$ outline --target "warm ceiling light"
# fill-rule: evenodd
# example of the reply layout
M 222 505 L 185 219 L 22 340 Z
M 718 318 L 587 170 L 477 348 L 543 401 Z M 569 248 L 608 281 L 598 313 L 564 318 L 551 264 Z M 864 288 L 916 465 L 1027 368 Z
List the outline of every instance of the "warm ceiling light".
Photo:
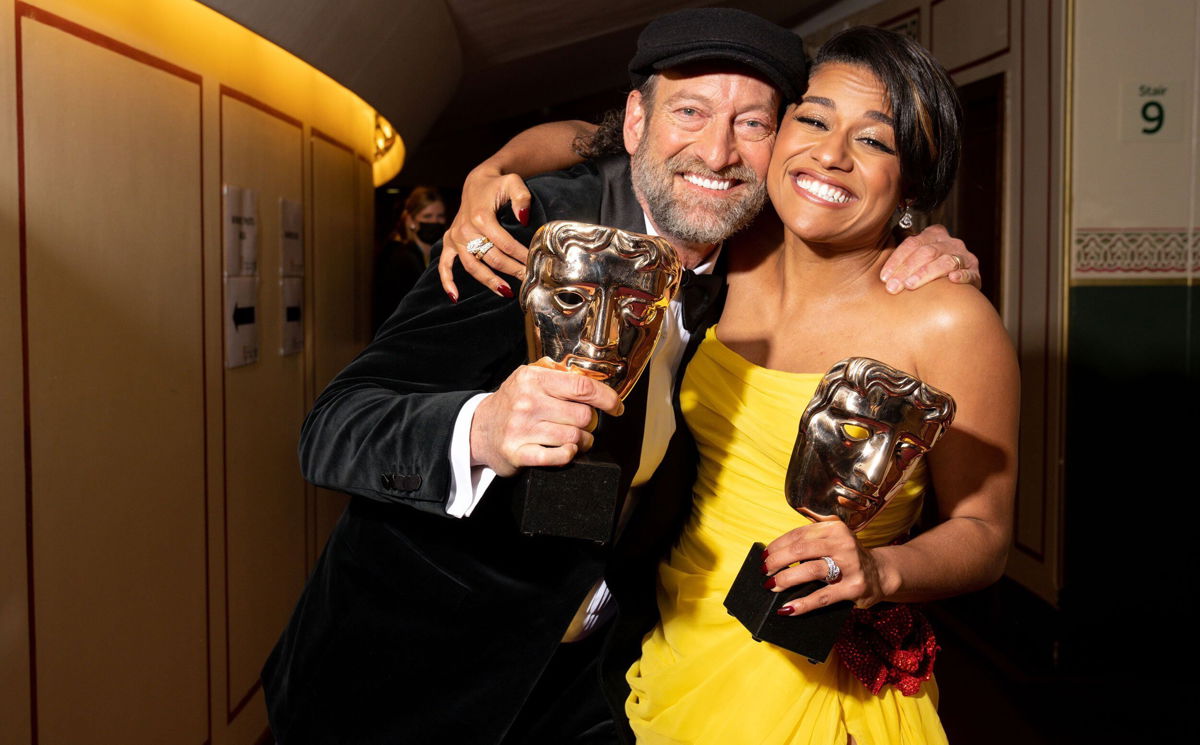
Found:
M 398 139 L 394 130 L 388 122 L 380 115 L 376 113 L 375 124 L 375 142 L 376 148 L 375 157 L 375 161 L 379 161 L 387 155 L 390 149 L 394 146 Z

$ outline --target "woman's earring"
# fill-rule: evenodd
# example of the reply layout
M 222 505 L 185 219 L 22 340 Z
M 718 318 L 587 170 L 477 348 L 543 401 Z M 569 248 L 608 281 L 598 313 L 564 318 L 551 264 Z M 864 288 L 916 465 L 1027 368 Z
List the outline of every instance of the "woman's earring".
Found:
M 910 211 L 908 207 L 905 207 L 904 212 L 900 218 L 898 224 L 900 228 L 907 230 L 912 228 L 913 224 L 913 219 Z

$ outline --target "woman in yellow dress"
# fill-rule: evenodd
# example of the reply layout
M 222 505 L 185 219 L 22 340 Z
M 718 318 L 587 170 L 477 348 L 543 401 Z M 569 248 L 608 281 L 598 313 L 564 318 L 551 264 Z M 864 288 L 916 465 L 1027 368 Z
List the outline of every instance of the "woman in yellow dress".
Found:
M 627 676 L 632 691 L 625 708 L 639 743 L 882 745 L 946 742 L 936 711 L 937 690 L 930 669 L 937 646 L 922 618 L 900 603 L 920 602 L 982 588 L 1002 573 L 1009 541 L 1016 467 L 1018 373 L 1011 343 L 996 313 L 980 293 L 962 285 L 936 281 L 921 294 L 890 295 L 877 278 L 894 245 L 893 216 L 936 207 L 948 193 L 957 165 L 960 113 L 952 82 L 928 53 L 905 36 L 859 27 L 833 37 L 818 53 L 803 100 L 789 106 L 780 127 L 767 178 L 769 195 L 782 223 L 739 238 L 730 251 L 729 295 L 722 315 L 687 367 L 680 402 L 701 454 L 693 511 L 683 535 L 659 571 L 658 603 L 661 617 Z M 811 523 L 785 504 L 784 481 L 801 414 L 823 373 L 840 358 L 869 356 L 911 373 L 956 398 L 957 413 L 953 426 L 893 502 L 857 536 L 839 521 Z M 779 611 L 800 618 L 815 607 L 847 599 L 860 609 L 827 662 L 818 664 L 768 643 L 758 643 L 722 606 L 731 583 L 753 541 L 770 541 L 763 559 L 764 583 L 777 591 L 828 576 L 827 556 L 840 568 L 840 579 Z M 936 489 L 939 524 L 907 541 L 927 483 Z
M 957 169 L 961 115 L 952 81 L 926 50 L 900 34 L 862 27 L 841 32 L 819 50 L 804 97 L 788 106 L 776 138 L 766 185 L 779 222 L 767 215 L 727 245 L 729 290 L 723 313 L 686 367 L 680 398 L 686 420 L 700 450 L 691 519 L 658 573 L 658 624 L 643 640 L 641 657 L 628 669 L 626 713 L 641 745 L 896 745 L 947 741 L 936 712 L 937 690 L 931 671 L 938 646 L 926 621 L 908 605 L 979 589 L 1000 577 L 1010 540 L 1015 480 L 1019 375 L 1009 337 L 990 303 L 971 286 L 936 280 L 919 293 L 890 294 L 878 278 L 897 244 L 893 223 L 910 228 L 909 211 L 930 211 L 946 198 Z M 783 486 L 801 415 L 822 376 L 835 362 L 852 355 L 882 360 L 952 395 L 958 408 L 954 424 L 883 512 L 856 536 L 840 522 L 810 523 L 786 505 Z M 857 608 L 827 662 L 817 664 L 768 643 L 757 643 L 722 604 L 750 544 L 767 540 L 762 581 L 777 591 L 830 576 L 826 556 L 841 570 L 836 582 L 780 610 L 798 618 L 817 607 L 849 599 Z M 529 199 L 500 163 L 528 172 L 572 162 L 566 142 L 593 129 L 579 123 L 544 126 L 533 153 L 556 153 L 549 161 L 510 151 L 473 189 L 486 197 L 469 211 L 466 191 L 462 214 L 489 214 L 492 204 Z M 928 486 L 936 493 L 937 525 L 908 540 Z M 488 286 L 498 279 L 478 261 L 467 269 Z

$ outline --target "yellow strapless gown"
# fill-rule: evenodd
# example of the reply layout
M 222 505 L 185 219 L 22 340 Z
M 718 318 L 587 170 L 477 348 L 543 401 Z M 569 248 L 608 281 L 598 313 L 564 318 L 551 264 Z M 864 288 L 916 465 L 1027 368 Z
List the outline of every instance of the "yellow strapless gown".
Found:
M 821 665 L 770 644 L 757 642 L 722 606 L 727 591 L 753 541 L 767 542 L 808 521 L 789 508 L 783 496 L 785 476 L 801 415 L 823 374 L 788 373 L 756 366 L 720 343 L 713 327 L 702 342 L 687 369 L 681 395 L 682 409 L 701 453 L 692 514 L 680 541 L 659 571 L 658 602 L 662 620 L 643 642 L 642 656 L 626 674 L 632 690 L 625 710 L 642 745 L 845 745 L 852 734 L 859 745 L 887 745 L 947 743 L 936 709 L 937 688 L 931 678 L 917 695 L 906 697 L 890 686 L 874 696 L 838 662 L 836 651 Z M 925 478 L 923 467 L 877 518 L 858 535 L 865 546 L 883 546 L 908 529 L 919 513 Z

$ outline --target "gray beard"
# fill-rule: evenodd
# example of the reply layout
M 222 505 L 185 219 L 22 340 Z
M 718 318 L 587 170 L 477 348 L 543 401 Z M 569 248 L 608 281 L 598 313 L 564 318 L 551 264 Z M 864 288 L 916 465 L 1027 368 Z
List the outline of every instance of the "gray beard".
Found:
M 702 245 L 715 245 L 749 224 L 762 208 L 766 198 L 766 187 L 749 167 L 742 165 L 731 166 L 716 172 L 710 170 L 693 156 L 676 155 L 665 163 L 653 162 L 647 152 L 648 148 L 639 148 L 631 158 L 632 179 L 636 191 L 643 198 L 650 216 L 660 233 L 667 237 Z M 741 197 L 735 198 L 689 194 L 683 197 L 677 196 L 673 190 L 675 173 L 686 171 L 713 178 L 733 178 L 744 182 L 748 189 Z

